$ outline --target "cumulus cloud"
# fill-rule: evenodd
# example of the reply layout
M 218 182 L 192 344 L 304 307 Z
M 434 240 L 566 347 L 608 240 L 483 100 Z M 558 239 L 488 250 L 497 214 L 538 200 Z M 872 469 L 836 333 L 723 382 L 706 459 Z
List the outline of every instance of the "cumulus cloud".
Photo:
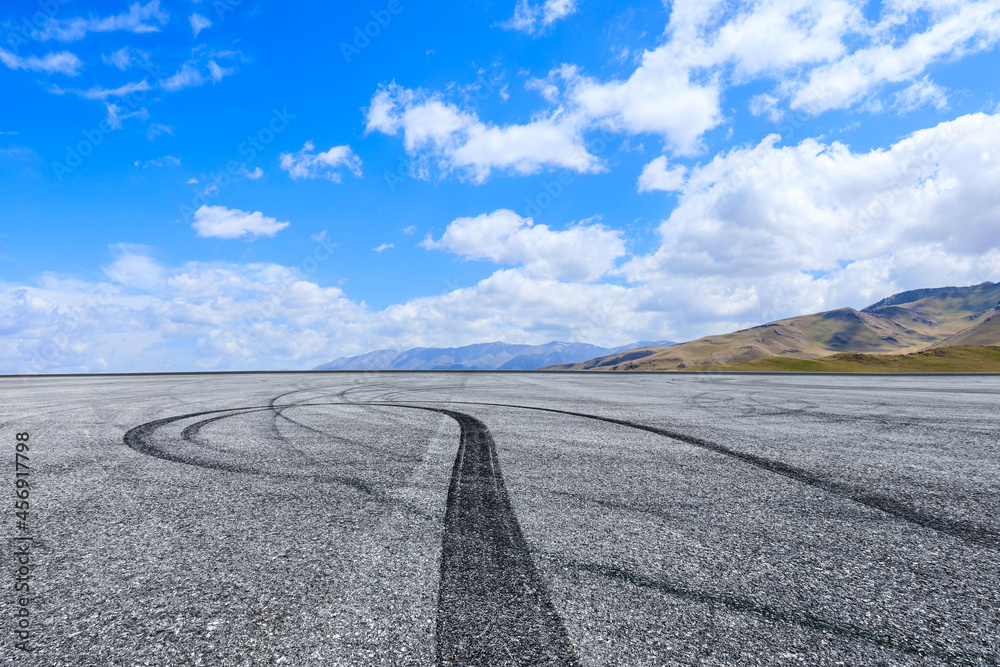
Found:
M 271 237 L 291 224 L 288 222 L 280 222 L 273 218 L 265 216 L 260 212 L 251 213 L 236 209 L 229 209 L 223 206 L 211 206 L 203 205 L 195 212 L 192 227 L 200 237 L 211 238 L 233 239 L 245 236 L 256 237 L 262 236 Z
M 367 132 L 378 131 L 395 137 L 402 132 L 404 146 L 408 153 L 418 155 L 435 162 L 445 171 L 456 171 L 477 182 L 484 182 L 494 170 L 524 174 L 536 173 L 544 168 L 561 167 L 580 172 L 595 172 L 601 169 L 600 163 L 585 147 L 580 119 L 566 114 L 556 112 L 523 125 L 496 126 L 481 122 L 473 111 L 465 111 L 439 97 L 391 84 L 380 89 L 373 98 L 366 115 Z
M 384 243 L 372 249 L 374 252 L 379 253 L 394 247 L 394 244 L 388 243 Z
M 536 225 L 531 218 L 523 218 L 512 211 L 502 209 L 492 213 L 469 218 L 460 218 L 449 224 L 441 238 L 435 241 L 429 236 L 420 244 L 423 248 L 444 250 L 469 259 L 484 259 L 498 264 L 521 265 L 528 275 L 536 278 L 584 282 L 598 280 L 613 268 L 616 260 L 626 253 L 621 231 L 609 229 L 598 223 L 573 225 L 562 231 L 555 231 L 544 225 Z
M 340 288 L 322 286 L 303 278 L 301 269 L 266 263 L 244 264 L 191 262 L 177 267 L 164 267 L 136 246 L 116 250 L 117 260 L 107 268 L 105 281 L 91 282 L 48 275 L 34 287 L 0 282 L 0 313 L 10 345 L 0 346 L 0 367 L 8 372 L 53 372 L 224 369 L 310 368 L 339 356 L 383 348 L 403 349 L 424 345 L 459 345 L 501 339 L 518 343 L 553 339 L 619 343 L 635 338 L 634 331 L 657 326 L 650 316 L 634 312 L 636 298 L 622 286 L 563 282 L 534 278 L 521 269 L 502 269 L 476 285 L 375 310 L 346 296 Z
M 1000 7 L 994 2 L 987 0 L 982 2 L 939 3 L 934 7 L 926 30 L 909 35 L 899 44 L 879 38 L 881 34 L 897 27 L 895 23 L 902 19 L 914 20 L 924 8 L 919 3 L 896 5 L 897 11 L 885 17 L 888 24 L 871 26 L 876 35 L 875 43 L 812 70 L 792 99 L 791 106 L 815 113 L 830 109 L 845 108 L 856 102 L 869 92 L 884 84 L 914 80 L 932 64 L 942 60 L 992 48 L 1000 37 Z
M 535 111 L 527 123 L 493 125 L 474 109 L 450 102 L 445 92 L 429 92 L 385 84 L 373 96 L 366 117 L 368 130 L 402 137 L 408 152 L 419 156 L 416 173 L 425 178 L 433 166 L 483 183 L 494 171 L 525 174 L 556 167 L 582 172 L 600 171 L 604 165 L 587 150 L 584 136 L 597 129 L 629 135 L 652 135 L 663 139 L 663 152 L 672 157 L 703 153 L 705 135 L 726 121 L 720 102 L 727 89 L 752 82 L 772 82 L 773 88 L 750 99 L 749 112 L 779 122 L 788 108 L 811 115 L 858 104 L 861 111 L 874 112 L 892 105 L 902 113 L 918 104 L 943 109 L 948 102 L 944 91 L 923 77 L 929 65 L 993 48 L 1000 37 L 1000 7 L 994 1 L 886 2 L 873 13 L 854 0 L 817 3 L 806 0 L 678 0 L 669 4 L 669 20 L 658 45 L 641 52 L 636 63 L 622 73 L 600 78 L 568 62 L 555 67 L 545 76 L 527 79 L 525 86 L 540 92 L 546 105 Z M 509 26 L 530 32 L 539 29 L 547 16 L 558 17 L 576 7 L 573 2 L 534 4 L 521 0 Z M 897 93 L 895 103 L 877 97 L 890 84 L 909 85 Z
M 459 345 L 490 340 L 517 342 L 564 340 L 609 344 L 652 338 L 683 340 L 757 324 L 790 315 L 846 306 L 862 307 L 892 293 L 912 288 L 1000 280 L 1000 239 L 995 224 L 1000 215 L 1000 115 L 972 114 L 913 133 L 886 147 L 860 152 L 834 141 L 811 139 L 785 146 L 777 135 L 733 149 L 689 170 L 680 186 L 677 206 L 660 224 L 658 249 L 629 257 L 621 233 L 589 220 L 557 230 L 505 210 L 454 220 L 439 235 L 426 238 L 422 247 L 503 266 L 473 285 L 375 310 L 335 287 L 317 285 L 292 266 L 195 262 L 173 267 L 162 266 L 142 247 L 120 245 L 100 282 L 46 274 L 34 285 L 0 283 L 0 322 L 5 322 L 5 346 L 0 346 L 0 366 L 11 371 L 185 370 L 204 365 L 216 368 L 308 368 L 343 354 L 426 345 Z M 203 206 L 201 221 L 216 221 L 216 236 L 231 238 L 287 226 L 261 214 Z M 314 234 L 300 266 L 329 257 L 333 245 L 324 233 Z M 653 174 L 669 173 L 670 161 L 656 159 Z
M 683 166 L 668 168 L 668 162 L 666 156 L 662 156 L 645 165 L 638 181 L 638 192 L 665 191 L 677 191 L 682 189 L 687 169 Z
M 49 53 L 41 57 L 33 56 L 23 57 L 0 48 L 0 61 L 11 70 L 25 70 L 49 73 L 58 73 L 70 76 L 77 76 L 84 63 L 75 55 L 67 51 L 55 53 Z
M 863 304 L 869 298 L 919 286 L 975 283 L 999 278 L 1000 239 L 994 222 L 1000 211 L 1000 115 L 973 114 L 914 133 L 890 147 L 856 154 L 843 144 L 807 140 L 793 146 L 781 147 L 775 134 L 754 146 L 735 149 L 692 171 L 681 192 L 679 205 L 660 226 L 662 245 L 655 253 L 630 260 L 623 268 L 628 279 L 648 287 L 704 283 L 726 280 L 745 288 L 745 303 L 758 304 L 778 293 L 786 292 L 788 304 L 807 309 Z
M 339 183 L 342 179 L 344 169 L 351 171 L 358 178 L 362 177 L 362 161 L 353 151 L 349 145 L 335 146 L 324 152 L 315 153 L 315 144 L 311 141 L 307 141 L 297 153 L 280 153 L 280 165 L 283 170 L 287 171 L 292 179 L 307 179 L 320 178 Z
M 544 30 L 556 22 L 574 13 L 577 8 L 576 0 L 546 0 L 540 5 L 533 5 L 527 0 L 519 0 L 515 6 L 514 17 L 500 25 L 505 28 L 516 30 L 531 34 Z
M 63 19 L 49 18 L 40 29 L 33 32 L 31 37 L 40 41 L 52 40 L 69 42 L 81 39 L 89 32 L 101 32 L 124 31 L 135 33 L 145 33 L 158 32 L 169 20 L 169 14 L 161 10 L 159 0 L 152 0 L 144 5 L 138 2 L 131 4 L 127 12 L 104 18 L 75 18 Z

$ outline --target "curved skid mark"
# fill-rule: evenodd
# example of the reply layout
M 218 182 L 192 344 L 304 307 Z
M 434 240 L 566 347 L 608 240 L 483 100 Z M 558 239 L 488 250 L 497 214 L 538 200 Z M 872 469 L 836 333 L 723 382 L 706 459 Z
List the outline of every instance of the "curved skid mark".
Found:
M 483 541 L 493 541 L 509 551 L 520 551 L 538 556 L 556 564 L 660 592 L 684 600 L 727 609 L 732 612 L 754 615 L 774 622 L 790 624 L 898 651 L 905 654 L 939 659 L 948 664 L 1000 666 L 1000 661 L 989 655 L 949 649 L 934 642 L 921 643 L 915 638 L 879 634 L 854 625 L 831 622 L 806 612 L 782 609 L 738 596 L 689 588 L 675 583 L 646 576 L 619 566 L 583 561 L 534 547 L 524 541 L 505 539 L 491 531 L 483 531 L 481 527 L 429 514 L 410 504 L 379 491 L 363 480 L 333 476 L 312 476 L 315 481 L 348 486 L 379 502 L 399 509 L 405 513 L 427 521 L 440 522 L 461 533 L 475 535 Z M 124 435 L 125 444 L 137 452 L 170 461 L 227 471 L 254 474 L 267 474 L 253 469 L 240 469 L 184 460 L 150 444 L 147 437 L 156 429 L 170 423 L 198 416 L 243 410 L 267 409 L 271 406 L 253 406 L 245 408 L 205 411 L 157 420 L 133 428 Z M 658 433 L 658 429 L 607 418 L 546 408 L 487 403 L 464 402 L 464 404 L 516 408 L 561 413 L 604 421 Z M 397 407 L 427 410 L 448 414 L 444 409 L 400 404 L 392 404 Z M 464 465 L 464 452 L 463 457 L 456 456 L 456 467 Z M 345 405 L 345 403 L 324 403 L 315 405 Z M 276 475 L 280 477 L 294 477 L 290 475 Z
M 596 420 L 654 433 L 729 457 L 846 499 L 869 508 L 877 510 L 916 525 L 942 533 L 976 545 L 993 549 L 1000 549 L 1000 534 L 988 528 L 972 522 L 935 516 L 906 504 L 891 497 L 856 488 L 849 485 L 831 480 L 806 470 L 761 456 L 732 449 L 723 445 L 678 432 L 619 419 L 550 408 L 522 406 L 509 404 L 464 402 L 455 402 L 455 404 L 477 405 L 543 411 Z
M 180 435 L 182 439 L 189 442 L 202 442 L 197 438 L 201 429 L 211 423 L 237 416 L 248 414 L 255 412 L 267 411 L 270 408 L 259 408 L 257 409 L 249 410 L 213 417 L 196 422 L 184 428 Z
M 549 599 L 547 588 L 534 566 L 502 478 L 492 437 L 484 423 L 462 412 L 418 406 L 387 405 L 435 412 L 449 416 L 460 424 L 461 437 L 448 495 L 442 551 L 437 630 L 438 659 L 444 665 L 488 664 L 527 664 L 577 665 L 563 625 Z M 258 470 L 178 456 L 150 443 L 150 434 L 159 427 L 188 418 L 221 412 L 210 411 L 157 420 L 132 429 L 125 436 L 125 443 L 137 451 L 170 460 L 228 471 L 261 474 Z M 269 407 L 232 410 L 192 424 L 181 432 L 186 441 L 196 436 L 201 426 L 227 418 L 273 409 L 273 401 Z M 362 481 L 350 480 L 351 487 L 368 487 Z

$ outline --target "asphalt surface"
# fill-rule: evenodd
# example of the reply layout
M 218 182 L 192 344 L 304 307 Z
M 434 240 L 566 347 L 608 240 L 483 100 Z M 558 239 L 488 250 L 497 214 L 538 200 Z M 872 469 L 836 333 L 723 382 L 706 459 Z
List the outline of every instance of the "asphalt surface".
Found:
M 2 558 L 4 635 L 0 640 L 4 665 L 1000 665 L 1000 377 L 659 375 L 434 373 L 312 373 L 0 379 L 4 496 L 13 497 L 15 432 L 30 432 L 30 513 L 26 532 L 18 529 L 11 504 L 1 520 L 9 554 L 16 536 L 32 535 L 31 654 L 16 650 L 15 560 Z

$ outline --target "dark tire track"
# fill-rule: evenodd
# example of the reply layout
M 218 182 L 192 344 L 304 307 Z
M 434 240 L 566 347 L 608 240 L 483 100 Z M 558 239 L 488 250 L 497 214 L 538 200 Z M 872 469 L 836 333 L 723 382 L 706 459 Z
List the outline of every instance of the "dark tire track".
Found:
M 460 443 L 449 487 L 442 552 L 437 629 L 439 663 L 445 665 L 577 665 L 561 620 L 550 602 L 547 589 L 533 563 L 504 483 L 492 436 L 483 422 L 463 413 L 439 410 L 457 421 L 461 428 Z
M 759 468 L 879 511 L 916 525 L 957 538 L 963 541 L 996 550 L 1000 548 L 1000 533 L 977 523 L 933 515 L 894 498 L 835 481 L 804 469 L 758 455 L 739 451 L 720 444 L 671 430 L 614 418 L 549 408 L 490 403 L 453 402 L 457 404 L 468 404 L 542 411 L 596 420 L 654 433 L 729 457 Z
M 882 634 L 857 626 L 824 620 L 807 612 L 777 608 L 748 598 L 692 588 L 679 584 L 649 577 L 615 565 L 580 561 L 562 554 L 536 548 L 525 542 L 519 528 L 515 537 L 477 522 L 452 515 L 449 519 L 427 513 L 378 490 L 362 480 L 346 476 L 305 476 L 321 483 L 334 483 L 348 486 L 374 500 L 426 521 L 443 522 L 447 531 L 453 531 L 474 541 L 493 543 L 494 550 L 522 553 L 532 571 L 531 555 L 543 558 L 555 564 L 660 592 L 683 600 L 726 609 L 732 612 L 752 615 L 782 624 L 789 624 L 898 651 L 904 654 L 936 658 L 947 664 L 974 665 L 1000 665 L 994 656 L 949 650 L 933 641 L 922 641 L 912 636 Z M 180 420 L 211 414 L 229 413 L 222 418 L 233 417 L 252 411 L 273 409 L 270 405 L 205 411 L 161 419 L 135 427 L 125 434 L 125 444 L 139 453 L 174 462 L 230 472 L 287 478 L 302 477 L 181 457 L 150 442 L 150 437 L 157 428 Z M 498 652 L 500 657 L 483 663 L 473 657 L 450 664 L 576 664 L 571 654 L 534 660 L 528 655 L 523 660 L 516 654 Z M 487 405 L 562 413 L 649 430 L 655 428 L 602 417 L 547 408 L 485 403 L 463 402 L 472 405 Z M 545 588 L 531 588 L 541 606 L 532 609 L 529 618 L 542 617 L 552 619 L 545 611 L 551 608 Z M 482 424 L 470 416 L 441 408 L 401 404 L 381 404 L 381 407 L 398 407 L 431 411 L 446 414 L 454 419 L 459 415 Z M 439 634 L 438 655 L 441 662 L 448 664 L 444 656 L 470 650 L 470 643 L 460 644 L 459 649 L 443 645 Z M 462 470 L 466 464 L 465 452 L 460 441 L 460 455 L 456 456 L 455 469 Z M 478 632 L 488 632 L 495 615 L 488 615 Z M 495 459 L 495 445 L 490 450 L 490 465 Z M 460 420 L 463 442 L 468 431 Z M 339 402 L 298 405 L 345 405 Z M 486 593 L 496 590 L 487 584 Z M 568 649 L 569 643 L 561 631 L 563 640 Z M 448 510 L 452 508 L 450 488 Z M 359 402 L 346 405 L 364 406 Z M 473 549 L 483 547 L 473 543 Z
M 379 402 L 371 406 L 425 410 L 446 415 L 460 424 L 461 436 L 447 496 L 441 561 L 437 629 L 437 657 L 441 665 L 577 665 L 567 633 L 549 598 L 547 587 L 536 569 L 503 480 L 492 436 L 484 423 L 467 414 L 446 409 Z M 126 432 L 123 442 L 135 451 L 169 461 L 236 473 L 267 475 L 267 471 L 177 454 L 151 442 L 153 431 L 176 421 L 213 415 L 187 426 L 180 434 L 185 441 L 194 441 L 201 427 L 227 418 L 276 409 L 273 400 L 270 405 L 200 412 L 159 419 L 136 427 Z M 346 480 L 352 486 L 371 495 L 377 494 L 361 480 Z M 337 478 L 320 478 L 324 481 L 345 482 Z M 350 403 L 324 404 L 359 406 Z

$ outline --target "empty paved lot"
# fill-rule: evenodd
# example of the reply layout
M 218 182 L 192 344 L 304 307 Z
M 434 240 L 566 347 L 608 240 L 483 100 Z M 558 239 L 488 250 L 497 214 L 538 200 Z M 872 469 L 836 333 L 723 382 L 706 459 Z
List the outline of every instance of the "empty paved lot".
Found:
M 29 665 L 135 665 L 542 664 L 565 665 L 1000 665 L 1000 378 L 432 373 L 312 373 L 1 379 L 5 497 L 14 493 L 14 433 L 28 431 L 31 438 L 31 532 L 35 538 L 31 612 L 36 652 L 28 658 L 13 649 L 13 566 L 5 568 L 3 654 Z M 6 538 L 17 534 L 10 508 L 2 519 Z

